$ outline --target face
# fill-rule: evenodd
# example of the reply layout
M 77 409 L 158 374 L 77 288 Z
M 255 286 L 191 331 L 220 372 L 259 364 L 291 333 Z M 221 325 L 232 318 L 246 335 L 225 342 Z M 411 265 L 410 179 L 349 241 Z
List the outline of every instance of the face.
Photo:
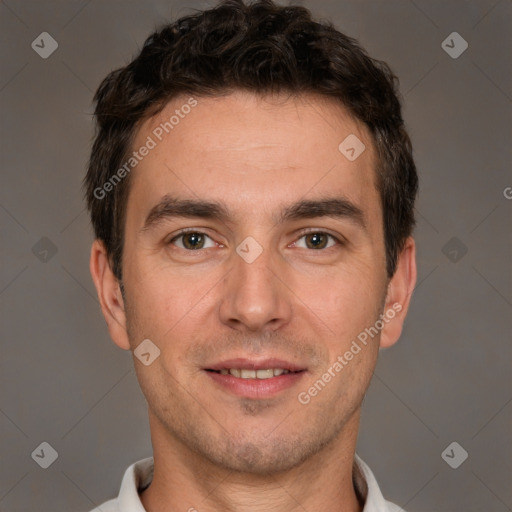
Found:
M 162 438 L 227 469 L 260 473 L 288 470 L 336 442 L 353 426 L 376 362 L 380 337 L 398 317 L 391 320 L 385 309 L 391 307 L 385 263 L 382 210 L 375 182 L 375 154 L 368 131 L 331 100 L 311 96 L 271 99 L 240 92 L 218 98 L 197 98 L 194 108 L 183 108 L 189 97 L 173 100 L 160 114 L 141 125 L 133 147 L 153 146 L 132 171 L 127 207 L 122 268 L 125 297 L 118 321 L 127 331 L 110 329 L 118 346 L 134 349 L 148 338 L 161 352 L 147 367 L 134 357 L 138 379 L 149 406 L 153 427 Z M 355 135 L 366 147 L 356 159 L 348 159 L 338 147 L 348 135 Z M 178 110 L 180 119 L 167 134 L 161 127 Z

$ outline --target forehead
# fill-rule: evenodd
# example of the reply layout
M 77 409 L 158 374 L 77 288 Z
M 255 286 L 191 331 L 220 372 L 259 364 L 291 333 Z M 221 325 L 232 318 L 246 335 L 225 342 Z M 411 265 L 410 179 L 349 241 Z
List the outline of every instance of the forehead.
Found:
M 130 196 L 143 208 L 142 198 L 152 205 L 167 192 L 184 197 L 229 201 L 235 210 L 244 211 L 264 204 L 271 208 L 283 200 L 338 192 L 364 207 L 365 202 L 378 200 L 375 184 L 375 152 L 369 132 L 364 124 L 351 117 L 343 106 L 335 100 L 315 95 L 262 97 L 248 92 L 238 91 L 225 96 L 210 98 L 183 96 L 170 101 L 159 114 L 145 121 L 137 132 L 132 149 L 136 150 L 151 142 L 152 148 L 132 172 Z

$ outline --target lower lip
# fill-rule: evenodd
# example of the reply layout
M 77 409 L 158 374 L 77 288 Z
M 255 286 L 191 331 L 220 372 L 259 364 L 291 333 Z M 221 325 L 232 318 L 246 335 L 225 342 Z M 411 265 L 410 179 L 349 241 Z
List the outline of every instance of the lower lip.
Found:
M 217 383 L 234 394 L 242 397 L 258 399 L 265 399 L 270 398 L 285 390 L 290 388 L 303 378 L 305 371 L 291 373 L 266 379 L 244 379 L 235 377 L 229 374 L 227 375 L 205 370 L 205 373 Z

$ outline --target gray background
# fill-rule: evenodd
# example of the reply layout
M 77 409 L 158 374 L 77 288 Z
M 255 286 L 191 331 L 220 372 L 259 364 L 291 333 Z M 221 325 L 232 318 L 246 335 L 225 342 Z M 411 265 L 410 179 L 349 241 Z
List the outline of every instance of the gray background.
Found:
M 339 29 L 359 39 L 372 56 L 388 61 L 400 78 L 406 121 L 411 134 L 421 178 L 417 231 L 419 278 L 403 337 L 395 347 L 383 351 L 364 405 L 358 452 L 372 468 L 386 496 L 411 512 L 512 511 L 511 387 L 511 223 L 512 201 L 511 149 L 512 47 L 512 1 L 451 1 L 432 0 L 352 1 L 303 1 L 318 17 L 332 19 Z M 189 7 L 210 7 L 214 2 L 148 1 L 6 1 L 0 3 L 1 70 L 0 85 L 1 125 L 0 252 L 0 511 L 83 512 L 116 495 L 126 466 L 151 454 L 146 404 L 135 377 L 131 355 L 117 348 L 109 339 L 87 266 L 92 234 L 79 190 L 92 136 L 92 93 L 107 72 L 128 62 L 152 30 L 170 17 L 190 13 Z M 42 31 L 50 33 L 60 46 L 48 59 L 42 59 L 30 46 Z M 457 60 L 447 55 L 440 43 L 455 30 L 470 44 Z M 30 455 L 45 440 L 58 452 L 58 459 L 47 469 L 40 468 Z M 453 470 L 440 455 L 455 440 L 470 454 L 461 466 Z

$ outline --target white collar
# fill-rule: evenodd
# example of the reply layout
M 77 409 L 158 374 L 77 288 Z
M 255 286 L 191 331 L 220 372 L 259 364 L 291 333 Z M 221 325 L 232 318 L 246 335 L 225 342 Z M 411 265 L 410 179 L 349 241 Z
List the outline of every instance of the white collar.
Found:
M 146 512 L 138 494 L 151 483 L 153 477 L 154 463 L 153 457 L 148 457 L 137 462 L 128 467 L 123 478 L 118 498 L 105 503 L 99 508 L 90 512 L 115 512 L 119 511 L 126 512 Z M 362 497 L 365 504 L 363 512 L 405 512 L 403 509 L 385 500 L 380 490 L 373 473 L 363 460 L 355 454 L 353 480 L 357 494 Z

